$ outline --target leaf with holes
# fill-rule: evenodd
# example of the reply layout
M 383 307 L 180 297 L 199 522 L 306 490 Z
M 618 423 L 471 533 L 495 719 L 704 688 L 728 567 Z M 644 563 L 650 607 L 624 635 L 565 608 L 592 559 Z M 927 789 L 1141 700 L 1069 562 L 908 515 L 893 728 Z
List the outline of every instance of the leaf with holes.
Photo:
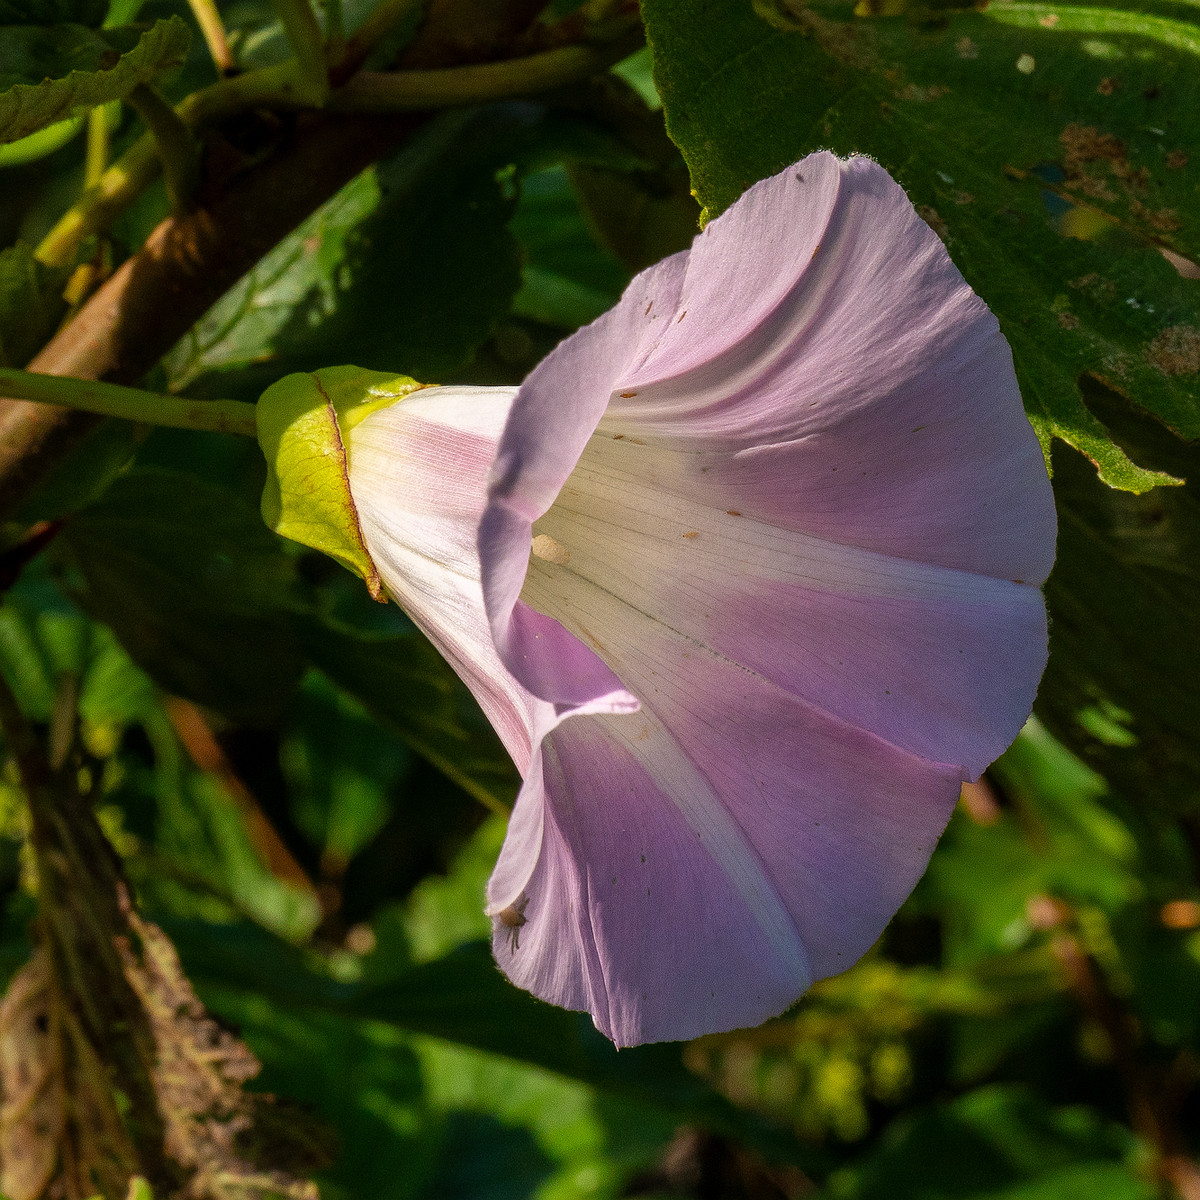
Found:
M 1200 254 L 1200 159 L 1187 132 L 1200 97 L 1200 32 L 1168 3 L 1134 11 L 1103 6 L 997 2 L 984 10 L 864 19 L 846 3 L 804 8 L 795 0 L 731 6 L 715 0 L 647 0 L 644 10 L 670 133 L 685 154 L 697 194 L 711 216 L 725 209 L 746 187 L 821 146 L 872 155 L 892 172 L 946 243 L 958 267 L 996 313 L 1012 346 L 1026 404 L 1045 449 L 1058 437 L 1090 457 L 1109 485 L 1140 492 L 1173 478 L 1132 463 L 1084 402 L 1077 381 L 1092 375 L 1188 438 L 1200 437 L 1200 309 L 1194 261 Z

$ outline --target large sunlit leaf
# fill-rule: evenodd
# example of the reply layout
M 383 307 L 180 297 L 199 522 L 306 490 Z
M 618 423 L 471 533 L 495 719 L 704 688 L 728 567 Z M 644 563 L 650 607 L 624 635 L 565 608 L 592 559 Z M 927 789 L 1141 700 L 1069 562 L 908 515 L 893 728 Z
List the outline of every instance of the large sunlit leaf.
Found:
M 971 283 L 995 310 L 1014 351 L 1028 412 L 1045 445 L 1060 437 L 1093 459 L 1108 484 L 1141 492 L 1167 478 L 1130 460 L 1083 403 L 1077 379 L 1092 374 L 1187 437 L 1200 436 L 1200 303 L 1192 263 L 1200 254 L 1200 158 L 1189 132 L 1200 97 L 1200 38 L 1190 10 L 1172 4 L 1153 14 L 1104 6 L 997 2 L 980 11 L 928 11 L 877 19 L 856 17 L 848 3 L 804 7 L 796 0 L 728 5 L 721 0 L 647 0 L 644 10 L 670 133 L 682 149 L 709 217 L 725 209 L 748 185 L 821 147 L 873 155 L 900 180 Z

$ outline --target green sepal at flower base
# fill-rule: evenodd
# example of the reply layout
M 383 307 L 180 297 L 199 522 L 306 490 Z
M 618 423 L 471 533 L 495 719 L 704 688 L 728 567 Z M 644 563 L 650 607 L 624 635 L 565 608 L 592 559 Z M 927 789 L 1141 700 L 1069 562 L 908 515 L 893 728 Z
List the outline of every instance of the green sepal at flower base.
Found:
M 345 366 L 289 375 L 265 390 L 257 405 L 258 440 L 268 464 L 268 475 L 260 507 L 266 524 L 277 533 L 332 557 L 363 578 L 372 597 L 386 603 L 382 582 L 363 540 L 349 483 L 347 435 L 356 424 L 371 413 L 395 403 L 425 386 L 406 376 Z

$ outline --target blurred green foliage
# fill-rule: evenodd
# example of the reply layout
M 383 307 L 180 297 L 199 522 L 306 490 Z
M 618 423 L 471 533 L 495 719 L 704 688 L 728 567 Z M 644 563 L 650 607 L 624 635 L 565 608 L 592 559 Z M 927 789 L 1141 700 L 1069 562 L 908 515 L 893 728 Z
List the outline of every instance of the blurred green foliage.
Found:
M 1030 415 L 1052 459 L 1061 523 L 1059 563 L 1049 585 L 1053 654 L 1034 720 L 981 784 L 969 787 L 922 883 L 867 959 L 761 1029 L 616 1053 L 584 1017 L 552 1009 L 509 987 L 491 962 L 481 899 L 518 781 L 510 762 L 463 686 L 398 610 L 372 604 L 347 572 L 268 533 L 257 515 L 263 472 L 254 447 L 223 436 L 100 427 L 30 499 L 0 547 L 7 587 L 0 609 L 0 668 L 38 729 L 53 730 L 64 702 L 79 718 L 73 764 L 149 915 L 168 931 L 206 1004 L 239 1030 L 265 1067 L 255 1086 L 299 1102 L 333 1133 L 337 1149 L 319 1184 L 333 1200 L 544 1200 L 825 1197 L 831 1200 L 1141 1200 L 1171 1194 L 1162 1156 L 1200 1153 L 1200 560 L 1194 487 L 1157 485 L 1193 478 L 1200 432 L 1200 89 L 1198 12 L 1192 3 L 817 4 L 783 0 L 643 0 L 649 45 L 603 80 L 544 97 L 447 112 L 418 126 L 403 148 L 363 172 L 272 250 L 160 362 L 154 383 L 195 396 L 251 397 L 284 373 L 342 361 L 444 381 L 517 382 L 559 338 L 611 306 L 634 269 L 687 244 L 701 211 L 719 213 L 749 184 L 820 147 L 873 154 L 901 181 L 1010 338 Z M 140 13 L 83 3 L 0 2 L 0 140 L 18 136 L 154 79 L 176 98 L 214 78 L 183 3 L 151 0 Z M 0 182 L 0 363 L 26 363 L 76 303 L 28 248 L 78 195 L 86 145 L 76 138 Z M 32 905 L 27 812 L 11 766 L 0 779 L 0 983 L 27 959 Z M 239 68 L 278 62 L 287 52 L 274 10 L 256 0 L 219 5 Z M 148 187 L 80 263 L 121 260 L 167 212 L 165 191 Z M 207 152 L 249 162 L 261 148 L 241 129 Z M 105 20 L 144 23 L 100 65 Z M 34 520 L 45 547 L 25 563 L 20 548 Z M 118 150 L 138 132 L 128 112 L 113 136 Z M 350 28 L 370 7 L 345 5 Z

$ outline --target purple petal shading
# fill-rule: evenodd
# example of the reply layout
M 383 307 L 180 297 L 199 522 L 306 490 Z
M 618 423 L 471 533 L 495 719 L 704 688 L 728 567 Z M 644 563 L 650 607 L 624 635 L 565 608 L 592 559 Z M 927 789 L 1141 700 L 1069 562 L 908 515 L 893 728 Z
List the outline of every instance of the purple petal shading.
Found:
M 367 417 L 353 427 L 348 438 L 350 486 L 364 540 L 390 595 L 434 644 L 472 691 L 523 775 L 528 772 L 535 742 L 567 712 L 533 696 L 511 676 L 499 659 L 483 606 L 476 537 L 485 501 L 485 479 L 516 390 L 503 388 L 429 387 Z M 619 686 L 595 697 L 590 711 L 625 712 L 637 709 L 636 701 Z
M 784 1009 L 812 980 L 798 934 L 766 877 L 756 852 L 704 783 L 686 794 L 693 811 L 683 809 L 669 779 L 660 778 L 676 758 L 689 775 L 697 773 L 654 717 L 644 719 L 604 718 L 564 723 L 542 743 L 547 792 L 542 843 L 528 859 L 526 923 L 514 948 L 500 926 L 493 941 L 498 964 L 515 983 L 556 1004 L 590 1011 L 599 1029 L 621 1047 L 759 1022 Z
M 1040 448 L 1023 414 L 1009 352 L 993 316 L 965 283 L 931 230 L 916 215 L 902 190 L 873 162 L 821 153 L 754 187 L 728 212 L 709 224 L 690 253 L 671 259 L 669 276 L 638 276 L 614 311 L 562 344 L 523 385 L 504 437 L 481 538 L 489 610 L 505 660 L 541 695 L 537 671 L 544 665 L 527 644 L 523 663 L 509 657 L 508 610 L 518 594 L 526 543 L 524 525 L 545 513 L 580 447 L 578 427 L 570 444 L 547 433 L 563 408 L 581 423 L 602 408 L 593 398 L 607 387 L 611 400 L 603 414 L 602 431 L 693 453 L 696 469 L 664 482 L 679 494 L 709 504 L 717 493 L 727 507 L 786 528 L 906 558 L 1040 585 L 1053 562 L 1054 512 Z M 676 285 L 679 304 L 669 319 L 638 324 L 636 318 L 653 296 L 653 316 L 663 312 Z M 642 337 L 612 354 L 609 331 L 617 325 Z M 593 403 L 572 403 L 582 384 Z
M 1041 450 L 1023 412 L 1010 353 L 993 315 L 962 279 L 935 234 L 919 219 L 901 188 L 873 161 L 817 154 L 799 164 L 807 184 L 800 185 L 790 170 L 754 186 L 745 199 L 754 200 L 756 235 L 780 246 L 811 241 L 807 220 L 804 233 L 793 232 L 795 189 L 810 186 L 820 197 L 816 218 L 826 215 L 818 246 L 769 317 L 730 349 L 714 356 L 707 342 L 689 335 L 689 289 L 725 268 L 715 249 L 746 236 L 742 202 L 707 227 L 689 258 L 679 312 L 662 341 L 634 373 L 616 378 L 603 428 L 697 453 L 715 452 L 721 461 L 705 461 L 681 493 L 726 491 L 730 506 L 785 527 L 907 558 L 1040 585 L 1053 562 L 1055 515 Z M 837 202 L 825 209 L 829 176 L 837 180 Z
M 612 647 L 622 663 L 634 657 L 645 666 L 638 683 L 670 717 L 599 714 L 567 723 L 553 706 L 530 695 L 504 670 L 490 642 L 470 532 L 484 503 L 483 480 L 512 393 L 449 388 L 426 390 L 363 420 L 350 434 L 351 485 L 366 541 L 390 591 L 456 666 L 491 718 L 527 776 L 489 892 L 492 915 L 525 898 L 519 940 L 497 921 L 496 958 L 511 977 L 559 1004 L 591 1010 L 599 1026 L 621 1046 L 755 1023 L 785 1009 L 815 976 L 857 958 L 914 882 L 914 856 L 922 862 L 957 792 L 954 771 L 927 764 L 777 694 L 774 687 L 713 656 L 695 663 L 660 695 L 651 681 L 686 662 L 690 649 L 627 625 L 627 644 Z M 757 798 L 778 779 L 788 781 L 781 808 L 762 807 Z M 765 739 L 758 707 L 781 713 L 780 728 Z M 746 727 L 730 724 L 730 703 Z M 609 711 L 624 712 L 620 696 Z
M 613 372 L 632 368 L 653 344 L 668 314 L 674 313 L 686 255 L 678 254 L 641 273 L 631 284 L 618 305 L 589 326 L 587 339 L 570 338 L 532 372 L 527 383 L 554 402 L 517 417 L 517 425 L 508 427 L 492 472 L 491 496 L 480 530 L 480 546 L 493 547 L 492 568 L 485 577 L 485 599 L 501 656 L 508 665 L 521 664 L 522 674 L 536 694 L 557 703 L 578 705 L 621 686 L 595 655 L 581 660 L 576 642 L 551 621 L 518 603 L 529 553 L 531 522 L 549 507 L 577 461 L 611 396 Z
M 536 559 L 523 592 L 527 601 L 593 644 L 607 634 L 595 611 L 605 594 L 616 593 L 631 611 L 615 619 L 620 623 L 649 619 L 760 674 L 807 702 L 925 758 L 960 764 L 974 778 L 1012 741 L 1028 714 L 1046 655 L 1046 617 L 1041 594 L 1035 587 L 838 545 L 675 495 L 661 481 L 692 468 L 690 455 L 595 435 L 559 498 L 534 529 L 559 547 L 558 563 Z M 628 668 L 605 643 L 604 658 L 632 689 Z
M 679 675 L 680 647 L 670 639 L 641 649 L 647 671 L 672 672 L 672 682 L 634 717 L 570 721 L 555 729 L 542 744 L 546 796 L 542 842 L 524 842 L 526 924 L 515 947 L 501 926 L 493 941 L 498 964 L 513 981 L 552 1002 L 591 1012 L 599 1028 L 619 1046 L 679 1038 L 755 1024 L 786 1009 L 813 979 L 847 968 L 868 948 L 916 880 L 958 796 L 958 770 L 915 758 L 822 715 L 713 655 L 695 656 Z M 506 874 L 519 877 L 515 855 Z

